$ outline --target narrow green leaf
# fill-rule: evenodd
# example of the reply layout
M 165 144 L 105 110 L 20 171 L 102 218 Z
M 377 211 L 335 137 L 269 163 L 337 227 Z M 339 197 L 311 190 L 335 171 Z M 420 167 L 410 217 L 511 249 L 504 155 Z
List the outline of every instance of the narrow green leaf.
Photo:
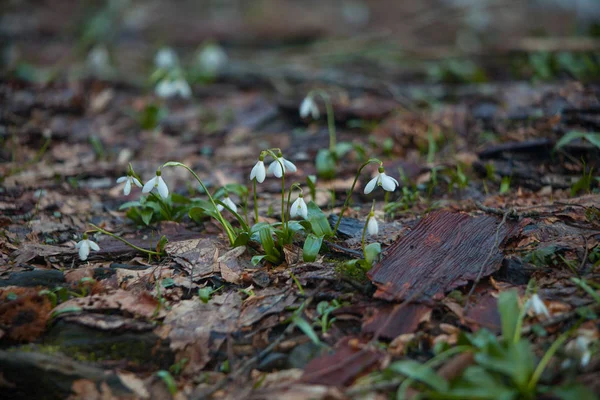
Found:
M 330 179 L 335 177 L 336 168 L 336 164 L 335 159 L 331 152 L 327 149 L 320 149 L 317 154 L 315 162 L 318 176 L 326 179 Z
M 391 364 L 388 369 L 408 377 L 426 384 L 435 390 L 442 392 L 447 391 L 449 386 L 447 381 L 438 375 L 434 370 L 429 367 L 412 360 L 403 360 L 401 361 L 397 361 Z
M 321 247 L 323 239 L 323 236 L 317 236 L 311 233 L 307 235 L 303 248 L 303 260 L 306 262 L 311 262 L 315 261 Z
M 498 300 L 498 307 L 501 318 L 502 335 L 505 340 L 511 340 L 515 335 L 515 331 L 519 325 L 520 309 L 518 296 L 516 291 L 511 290 L 500 293 Z
M 376 262 L 377 262 L 381 253 L 381 245 L 382 244 L 375 242 L 365 246 L 365 257 L 367 262 L 371 265 Z

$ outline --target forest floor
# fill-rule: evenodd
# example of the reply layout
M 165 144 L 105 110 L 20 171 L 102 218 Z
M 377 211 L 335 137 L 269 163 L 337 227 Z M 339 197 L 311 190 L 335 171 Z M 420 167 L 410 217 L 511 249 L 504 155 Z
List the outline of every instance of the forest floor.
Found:
M 88 73 L 67 80 L 56 68 L 52 81 L 39 83 L 43 70 L 18 69 L 0 79 L 0 258 L 0 388 L 10 398 L 73 398 L 384 399 L 397 392 L 400 398 L 593 398 L 600 390 L 599 328 L 600 296 L 600 195 L 597 174 L 600 149 L 600 86 L 561 76 L 546 81 L 505 79 L 486 83 L 468 82 L 454 69 L 442 70 L 442 82 L 412 81 L 407 75 L 377 74 L 355 60 L 334 70 L 278 67 L 290 55 L 277 48 L 263 64 L 234 60 L 215 75 L 192 84 L 192 98 L 160 99 L 144 79 Z M 127 196 L 117 178 L 127 175 L 129 164 L 144 184 L 168 161 L 179 161 L 194 170 L 206 188 L 222 202 L 225 189 L 239 209 L 239 219 L 226 209 L 218 215 L 194 177 L 182 167 L 163 166 L 162 175 L 171 192 L 167 200 L 134 186 Z M 281 180 L 271 175 L 255 186 L 248 176 L 263 150 L 279 149 L 298 169 L 285 172 L 285 203 L 282 215 Z M 353 186 L 359 167 L 376 157 L 400 186 L 388 193 L 380 187 L 365 195 L 364 186 L 377 175 L 378 161 L 365 165 Z M 308 219 L 290 217 L 288 190 L 297 182 L 308 204 Z M 304 96 L 316 88 L 326 93 L 332 107 L 316 95 L 319 119 L 298 116 Z M 81 261 L 77 247 L 85 232 L 100 248 Z M 372 205 L 379 228 L 377 234 L 364 234 Z M 255 217 L 253 186 L 256 190 L 258 221 Z M 331 146 L 331 131 L 336 131 L 336 146 Z

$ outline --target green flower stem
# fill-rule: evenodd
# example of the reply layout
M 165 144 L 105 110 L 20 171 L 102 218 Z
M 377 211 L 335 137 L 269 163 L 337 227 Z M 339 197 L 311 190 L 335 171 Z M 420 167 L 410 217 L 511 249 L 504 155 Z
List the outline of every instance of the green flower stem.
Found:
M 361 244 L 361 245 L 363 252 L 364 259 L 367 260 L 367 258 L 365 248 L 365 240 L 367 228 L 371 216 L 370 213 L 365 223 L 362 231 Z
M 253 189 L 254 205 L 254 209 L 255 219 L 254 223 L 258 223 L 259 217 L 258 211 L 257 196 L 257 183 L 256 179 L 253 179 Z
M 533 391 L 535 389 L 541 375 L 553 356 L 579 325 L 579 322 L 575 327 L 564 333 L 555 341 L 554 341 L 550 347 L 546 352 L 538 364 L 534 372 L 531 377 L 527 387 L 529 391 Z
M 337 160 L 336 145 L 336 132 L 334 114 L 333 106 L 329 95 L 325 91 L 320 89 L 317 89 L 311 92 L 315 94 L 315 95 L 319 95 L 323 100 L 325 104 L 326 108 L 328 127 L 330 144 L 329 145 L 329 151 L 334 154 Z
M 233 245 L 236 238 L 234 233 L 228 226 L 225 221 L 214 200 L 209 191 L 197 174 L 188 166 L 182 163 L 173 161 L 170 161 L 163 164 L 163 167 L 172 166 L 179 166 L 184 168 L 190 172 L 199 183 L 206 193 L 210 201 L 213 206 L 217 216 L 217 219 L 222 226 L 225 231 L 227 235 L 231 245 Z
M 134 249 L 143 253 L 145 253 L 151 255 L 156 255 L 160 256 L 162 254 L 160 253 L 155 251 L 144 249 L 135 245 L 123 238 L 102 228 L 90 223 L 90 227 L 91 226 L 97 231 L 112 237 L 124 243 Z
M 372 163 L 377 163 L 381 165 L 384 164 L 379 159 L 373 158 L 368 160 L 359 167 L 351 187 L 348 192 L 343 206 L 333 231 L 334 237 L 336 234 L 343 216 L 349 205 L 349 202 L 361 172 L 362 172 L 363 168 Z
M 285 214 L 285 168 L 283 164 L 279 159 L 279 157 L 275 154 L 273 150 L 277 150 L 280 154 L 280 149 L 270 149 L 265 151 L 273 157 L 275 161 L 277 161 L 280 166 L 282 170 L 282 175 L 281 180 L 282 184 L 281 189 L 281 218 L 282 226 L 284 230 L 284 235 L 287 237 L 288 226 L 286 221 Z

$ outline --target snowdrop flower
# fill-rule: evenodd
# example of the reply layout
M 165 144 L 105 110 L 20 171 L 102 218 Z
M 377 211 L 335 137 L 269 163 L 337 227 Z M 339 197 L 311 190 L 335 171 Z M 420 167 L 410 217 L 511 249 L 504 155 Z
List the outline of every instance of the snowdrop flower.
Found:
M 303 194 L 301 193 L 300 192 L 299 196 L 294 202 L 291 206 L 290 213 L 290 218 L 293 218 L 297 216 L 304 218 L 302 219 L 307 219 L 308 215 L 307 205 L 306 204 L 303 198 Z
M 531 296 L 527 301 L 524 308 L 528 311 L 533 309 L 533 313 L 537 316 L 544 315 L 548 318 L 550 318 L 550 314 L 546 306 L 542 300 L 537 293 Z
M 301 118 L 306 118 L 310 113 L 313 119 L 318 119 L 320 114 L 319 109 L 312 96 L 310 95 L 305 97 L 300 106 L 299 113 Z
M 82 261 L 86 261 L 91 249 L 95 251 L 99 251 L 100 249 L 97 243 L 93 241 L 88 239 L 87 233 L 84 233 L 81 241 L 76 244 L 75 248 L 79 249 L 79 257 Z
M 256 179 L 257 183 L 262 183 L 265 179 L 266 175 L 266 171 L 264 163 L 264 155 L 262 152 L 259 158 L 259 159 L 252 169 L 250 175 L 250 180 Z
M 399 184 L 397 180 L 385 174 L 383 166 L 379 166 L 378 175 L 369 181 L 365 187 L 364 191 L 365 195 L 371 193 L 376 186 L 381 186 L 384 190 L 388 191 L 393 192 Z
M 143 186 L 142 185 L 138 179 L 131 174 L 126 175 L 128 176 L 123 176 L 119 178 L 118 178 L 116 182 L 120 184 L 121 183 L 125 182 L 124 189 L 123 188 L 124 195 L 129 195 L 131 191 L 131 189 L 132 183 L 141 188 Z
M 368 217 L 367 228 L 367 233 L 372 236 L 374 236 L 378 234 L 379 230 L 378 223 L 375 217 L 373 212 L 371 212 Z
M 228 57 L 221 47 L 215 44 L 208 44 L 201 50 L 197 57 L 198 65 L 201 69 L 205 71 L 210 73 L 214 73 L 226 65 L 228 61 Z
M 88 53 L 87 58 L 87 64 L 89 68 L 93 71 L 97 73 L 101 73 L 109 71 L 111 67 L 110 64 L 110 58 L 109 53 L 106 47 L 100 45 L 95 47 Z
M 165 79 L 161 80 L 157 85 L 155 89 L 155 93 L 162 98 L 169 98 L 178 95 L 184 98 L 191 98 L 191 89 L 189 85 L 185 79 L 181 78 L 178 78 L 174 80 Z
M 159 50 L 154 59 L 155 65 L 159 68 L 166 69 L 170 69 L 178 66 L 178 59 L 177 55 L 173 49 L 166 47 L 168 48 L 163 48 Z
M 166 199 L 169 195 L 169 191 L 167 186 L 161 175 L 161 169 L 157 169 L 155 177 L 151 179 L 143 186 L 142 191 L 143 193 L 147 193 L 151 192 L 155 187 L 160 195 L 162 197 Z
M 594 336 L 593 331 L 587 330 L 580 330 L 579 336 L 575 339 L 569 342 L 565 347 L 565 351 L 567 355 L 579 361 L 581 367 L 584 367 L 588 365 L 591 359 L 592 354 L 590 349 L 590 345 L 596 340 L 593 336 Z M 563 367 L 568 367 L 572 360 L 566 360 L 563 363 Z
M 233 201 L 232 201 L 228 195 L 229 194 L 225 194 L 225 196 L 222 202 L 227 206 L 233 211 L 237 213 L 237 207 Z M 217 204 L 217 207 L 219 211 L 223 211 L 225 207 L 223 205 L 219 204 Z
M 296 166 L 291 162 L 283 158 L 283 157 L 280 151 L 277 157 L 270 165 L 269 164 L 268 173 L 272 173 L 276 178 L 281 178 L 286 171 L 287 170 L 292 173 L 297 171 Z

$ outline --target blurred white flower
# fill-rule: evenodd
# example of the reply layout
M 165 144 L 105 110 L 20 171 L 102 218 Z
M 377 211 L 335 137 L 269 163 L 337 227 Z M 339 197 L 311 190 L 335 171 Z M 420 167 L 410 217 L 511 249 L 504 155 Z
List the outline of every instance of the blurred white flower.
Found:
M 168 98 L 173 97 L 178 95 L 184 98 L 190 98 L 192 93 L 189 85 L 186 80 L 182 78 L 172 80 L 168 79 L 163 79 L 156 85 L 155 92 L 158 96 L 164 98 Z
M 78 242 L 75 247 L 79 250 L 79 258 L 83 261 L 87 260 L 90 250 L 99 251 L 100 249 L 98 245 L 93 240 L 88 239 L 88 234 L 84 233 L 81 241 Z
M 367 224 L 367 233 L 372 236 L 374 236 L 378 234 L 379 230 L 378 223 L 373 213 L 370 213 Z
M 308 215 L 307 205 L 306 204 L 303 198 L 303 194 L 300 194 L 298 198 L 295 200 L 291 206 L 290 213 L 290 218 L 295 218 L 293 217 L 299 216 L 303 218 L 303 219 L 307 219 Z
M 233 211 L 237 213 L 237 208 L 236 204 L 232 201 L 228 195 L 226 194 L 222 202 L 227 206 Z M 224 210 L 224 206 L 220 204 L 217 204 L 217 207 L 219 211 L 223 211 Z
M 169 191 L 167 186 L 161 175 L 161 171 L 157 169 L 156 175 L 145 184 L 142 189 L 142 193 L 147 193 L 151 192 L 155 187 L 162 198 L 167 198 L 169 194 Z
M 111 69 L 109 52 L 105 46 L 99 45 L 93 48 L 87 55 L 87 64 L 89 69 L 96 73 L 106 73 Z
M 136 185 L 138 187 L 142 187 L 142 185 L 139 180 L 132 175 L 128 174 L 127 176 L 123 176 L 119 178 L 118 178 L 116 182 L 120 184 L 121 183 L 125 182 L 124 188 L 123 191 L 125 195 L 129 195 L 131 191 L 131 189 L 132 183 Z
M 286 170 L 293 173 L 297 171 L 296 166 L 291 162 L 287 160 L 282 157 L 281 152 L 276 159 L 270 164 L 268 169 L 268 173 L 272 173 L 276 178 L 281 178 L 286 171 Z
M 588 365 L 591 359 L 592 353 L 590 348 L 591 344 L 598 340 L 594 331 L 586 329 L 579 329 L 579 335 L 575 339 L 570 341 L 565 347 L 565 353 L 570 357 L 577 360 L 580 366 L 584 367 Z M 566 360 L 562 363 L 563 367 L 567 367 L 571 364 L 571 360 Z
M 257 182 L 260 183 L 264 182 L 266 175 L 266 171 L 264 163 L 264 157 L 262 154 L 259 158 L 259 159 L 252 169 L 250 175 L 250 180 L 256 179 Z
M 224 51 L 219 45 L 215 44 L 207 44 L 198 54 L 197 59 L 198 65 L 203 71 L 211 73 L 215 73 L 226 65 L 228 61 L 227 55 Z
M 365 195 L 371 193 L 376 186 L 381 186 L 384 190 L 388 191 L 393 192 L 399 184 L 397 180 L 385 174 L 384 169 L 381 165 L 379 168 L 378 175 L 370 180 L 365 187 L 364 191 Z
M 179 63 L 178 57 L 175 51 L 172 48 L 166 47 L 160 49 L 157 53 L 154 59 L 155 64 L 158 68 L 165 69 L 171 69 L 177 67 Z
M 525 305 L 526 312 L 532 310 L 535 316 L 545 315 L 548 318 L 550 318 L 550 314 L 546 306 L 542 300 L 536 292 L 528 299 Z
M 310 114 L 314 120 L 318 119 L 320 114 L 319 109 L 312 96 L 306 96 L 302 102 L 299 109 L 299 113 L 301 118 L 306 118 Z

